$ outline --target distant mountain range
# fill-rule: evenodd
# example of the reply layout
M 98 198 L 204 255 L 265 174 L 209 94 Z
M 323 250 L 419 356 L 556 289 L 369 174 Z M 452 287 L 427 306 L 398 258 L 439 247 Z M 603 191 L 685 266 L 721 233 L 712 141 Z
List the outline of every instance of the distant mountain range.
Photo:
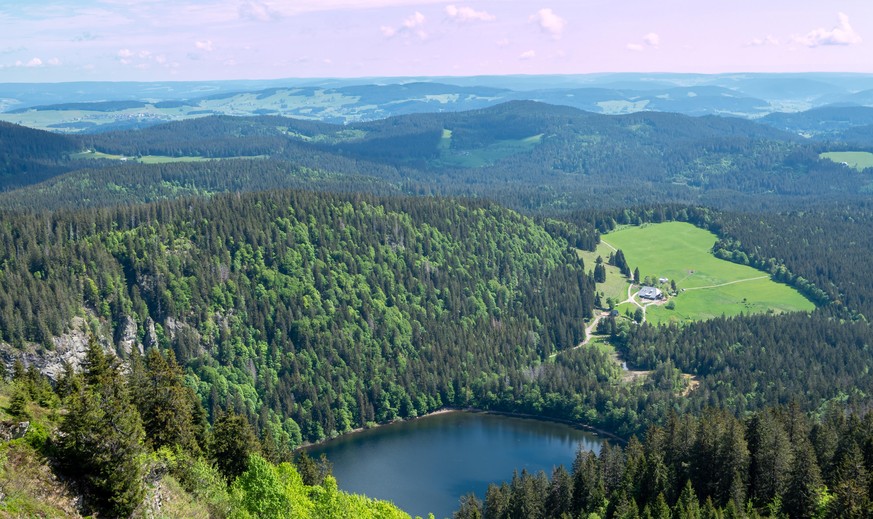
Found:
M 529 100 L 568 106 L 599 114 L 623 114 L 644 111 L 674 112 L 689 115 L 725 115 L 756 119 L 778 112 L 790 113 L 830 106 L 850 107 L 873 106 L 873 75 L 849 74 L 745 74 L 704 75 L 686 74 L 602 74 L 574 76 L 526 76 L 333 79 L 146 83 L 0 84 L 0 120 L 40 129 L 64 133 L 92 133 L 140 127 L 210 115 L 230 115 L 239 116 L 276 115 L 344 124 L 408 114 L 475 110 L 510 101 Z M 825 128 L 793 127 L 790 131 L 809 135 L 832 134 L 838 126 Z M 781 128 L 778 116 L 772 124 Z
M 860 173 L 820 157 L 822 151 L 872 150 L 867 111 L 853 112 L 849 129 L 840 109 L 820 109 L 823 114 L 790 118 L 770 116 L 757 121 L 708 115 L 699 117 L 650 111 L 608 116 L 564 106 L 528 101 L 513 101 L 472 111 L 401 115 L 379 120 L 339 124 L 270 115 L 235 117 L 219 115 L 187 119 L 146 128 L 77 135 L 63 135 L 0 123 L 0 188 L 10 191 L 0 195 L 0 207 L 74 207 L 131 203 L 228 191 L 247 191 L 290 187 L 389 194 L 436 194 L 491 198 L 516 208 L 564 210 L 598 204 L 626 205 L 657 201 L 730 205 L 779 202 L 793 198 L 849 197 L 872 189 L 871 171 Z M 816 120 L 841 129 L 827 134 L 832 142 L 807 140 L 791 132 Z

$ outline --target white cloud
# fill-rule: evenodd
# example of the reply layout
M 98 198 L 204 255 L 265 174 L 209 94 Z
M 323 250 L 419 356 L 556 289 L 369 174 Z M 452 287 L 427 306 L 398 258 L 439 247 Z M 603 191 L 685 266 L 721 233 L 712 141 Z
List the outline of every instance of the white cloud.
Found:
M 842 46 L 858 44 L 862 42 L 861 36 L 857 34 L 850 24 L 848 16 L 844 13 L 840 12 L 838 15 L 840 21 L 839 25 L 830 29 L 819 28 L 812 31 L 803 36 L 795 36 L 793 41 L 797 43 L 808 47 L 829 46 Z
M 43 63 L 41 59 L 37 57 L 35 57 L 30 60 L 23 66 L 31 68 L 39 67 L 43 66 Z
M 121 49 L 117 52 L 117 56 L 124 59 L 130 58 L 134 55 L 132 51 L 128 49 L 124 48 L 126 49 Z
M 208 52 L 210 52 L 214 50 L 213 42 L 210 40 L 200 40 L 195 42 L 195 48 Z
M 57 66 L 61 64 L 60 58 L 54 57 L 47 61 L 47 64 L 53 66 Z
M 535 22 L 539 26 L 541 30 L 554 36 L 555 38 L 559 38 L 563 32 L 566 26 L 566 20 L 554 13 L 552 9 L 548 8 L 543 8 L 529 18 L 531 22 Z
M 483 21 L 492 21 L 496 19 L 495 16 L 485 11 L 477 11 L 473 8 L 464 6 L 458 7 L 452 4 L 445 7 L 446 14 L 452 19 L 460 22 Z
M 503 47 L 510 45 L 511 41 L 507 38 L 504 38 L 500 39 L 495 42 L 498 46 Z
M 642 43 L 637 43 L 631 42 L 626 45 L 627 50 L 635 52 L 641 52 L 647 49 L 657 49 L 660 44 L 660 37 L 657 33 L 651 32 L 642 37 Z
M 745 45 L 748 47 L 775 46 L 778 46 L 780 43 L 776 37 L 772 35 L 768 35 L 764 38 L 754 38 Z
M 415 12 L 412 16 L 408 17 L 403 23 L 403 27 L 407 29 L 413 29 L 422 25 L 423 25 L 426 19 L 424 15 L 419 12 Z
M 281 14 L 264 2 L 254 1 L 248 1 L 241 4 L 238 11 L 240 18 L 254 21 L 265 22 L 276 20 L 280 18 Z
M 535 58 L 537 53 L 533 50 L 529 50 L 520 54 L 519 57 L 520 60 L 530 60 Z
M 417 11 L 414 14 L 405 19 L 399 27 L 381 26 L 380 30 L 384 36 L 390 38 L 400 34 L 415 34 L 421 39 L 426 39 L 428 36 L 427 32 L 422 28 L 426 21 L 426 17 L 421 13 Z

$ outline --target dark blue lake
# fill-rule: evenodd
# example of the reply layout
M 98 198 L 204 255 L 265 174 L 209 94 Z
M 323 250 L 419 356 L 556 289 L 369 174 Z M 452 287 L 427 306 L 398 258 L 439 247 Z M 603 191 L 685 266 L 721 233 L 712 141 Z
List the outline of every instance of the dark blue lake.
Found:
M 411 421 L 392 424 L 339 438 L 311 449 L 310 454 L 315 458 L 325 453 L 333 464 L 333 472 L 342 490 L 392 501 L 408 513 L 425 517 L 431 512 L 438 518 L 449 517 L 458 507 L 460 497 L 473 490 L 483 500 L 489 483 L 510 480 L 514 470 L 545 471 L 549 475 L 555 466 L 562 464 L 569 470 L 578 446 L 598 452 L 603 438 L 567 425 L 531 419 L 470 412 L 452 412 L 434 415 Z

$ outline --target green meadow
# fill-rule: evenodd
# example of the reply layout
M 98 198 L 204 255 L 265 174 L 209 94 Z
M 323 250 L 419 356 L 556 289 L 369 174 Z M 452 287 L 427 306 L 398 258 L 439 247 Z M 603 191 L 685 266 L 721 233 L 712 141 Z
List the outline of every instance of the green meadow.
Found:
M 845 163 L 849 166 L 860 171 L 873 166 L 873 153 L 868 152 L 850 151 L 846 151 L 844 152 L 829 152 L 820 154 L 820 158 L 827 159 L 837 163 Z
M 594 251 L 577 250 L 577 254 L 583 259 L 586 271 L 593 270 L 596 264 L 596 259 L 599 255 L 603 259 L 607 273 L 606 282 L 597 284 L 597 290 L 603 293 L 603 302 L 605 305 L 605 298 L 611 298 L 617 302 L 623 301 L 627 298 L 628 286 L 629 282 L 626 278 L 622 276 L 618 268 L 606 263 L 609 255 L 612 250 L 602 241 Z
M 675 280 L 679 295 L 671 298 L 676 308 L 668 309 L 663 305 L 651 305 L 646 308 L 646 319 L 653 323 L 695 321 L 726 315 L 772 312 L 812 311 L 815 305 L 790 286 L 772 281 L 767 273 L 749 267 L 716 258 L 710 250 L 718 238 L 712 233 L 682 221 L 625 228 L 602 236 L 602 245 L 611 246 L 622 250 L 631 269 L 639 268 L 641 279 L 649 276 L 656 279 L 662 277 Z M 607 286 L 613 273 L 608 271 Z
M 117 155 L 104 153 L 97 151 L 86 151 L 70 155 L 74 159 L 100 159 L 126 161 L 135 162 L 145 164 L 158 164 L 188 162 L 203 162 L 213 160 L 225 160 L 223 159 L 194 156 L 181 156 L 177 157 L 171 156 L 151 155 L 147 155 L 139 157 L 126 157 L 122 155 Z M 251 156 L 229 157 L 230 158 L 258 159 L 267 158 L 266 154 L 257 156 Z
M 542 142 L 543 133 L 522 139 L 510 140 L 501 140 L 478 149 L 462 150 L 451 149 L 452 131 L 444 129 L 438 147 L 440 154 L 439 162 L 444 165 L 467 168 L 477 168 L 489 165 L 514 154 L 529 151 Z

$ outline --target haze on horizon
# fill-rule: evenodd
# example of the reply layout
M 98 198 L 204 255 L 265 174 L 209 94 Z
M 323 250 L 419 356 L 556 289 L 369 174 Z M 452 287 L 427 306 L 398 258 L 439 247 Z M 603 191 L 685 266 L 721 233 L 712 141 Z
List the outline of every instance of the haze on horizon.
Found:
M 494 0 L 461 1 L 423 0 L 51 0 L 28 2 L 0 0 L 0 82 L 143 81 L 301 78 L 310 77 L 451 76 L 530 74 L 578 74 L 608 72 L 852 72 L 873 73 L 873 2 L 866 0 L 785 0 L 718 2 L 667 0 L 663 2 L 592 0 L 545 0 L 541 2 Z

